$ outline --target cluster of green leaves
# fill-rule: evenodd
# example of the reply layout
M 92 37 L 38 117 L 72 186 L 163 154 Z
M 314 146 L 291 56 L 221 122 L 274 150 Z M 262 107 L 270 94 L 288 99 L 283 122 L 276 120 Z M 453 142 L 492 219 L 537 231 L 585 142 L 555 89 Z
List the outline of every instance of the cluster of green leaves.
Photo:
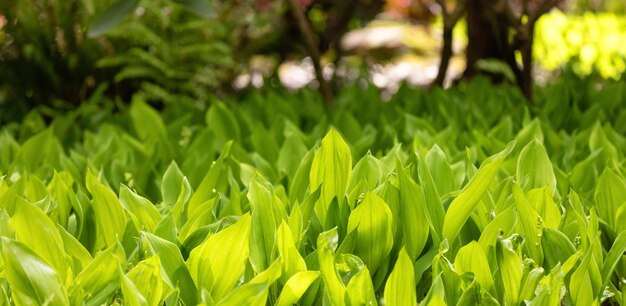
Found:
M 72 109 L 94 95 L 103 95 L 113 100 L 127 100 L 130 95 L 140 91 L 147 100 L 165 103 L 179 103 L 205 111 L 209 94 L 225 88 L 224 84 L 229 85 L 239 67 L 234 59 L 235 53 L 229 45 L 234 27 L 220 19 L 199 17 L 186 7 L 197 7 L 206 1 L 70 0 L 28 0 L 24 1 L 1 1 L 0 6 L 0 71 L 0 123 L 10 122 L 23 117 L 31 108 L 42 105 L 52 109 Z M 116 15 L 108 9 L 121 7 L 127 9 L 118 17 L 123 19 L 124 25 L 98 37 L 92 36 L 108 22 L 97 19 L 103 15 Z
M 0 106 L 3 110 L 0 114 L 0 122 L 4 122 L 23 115 L 31 106 L 39 104 L 57 105 L 56 99 L 62 99 L 68 103 L 77 103 L 88 96 L 94 84 L 102 76 L 93 71 L 93 64 L 106 53 L 97 41 L 85 39 L 82 26 L 88 23 L 90 15 L 107 5 L 106 1 L 86 0 L 52 1 L 31 0 L 27 1 L 1 1 L 0 6 L 0 64 Z
M 131 18 L 124 18 L 124 25 L 112 28 L 105 36 L 118 48 L 117 52 L 96 62 L 96 67 L 116 71 L 112 81 L 121 87 L 130 88 L 136 87 L 146 100 L 157 101 L 167 104 L 179 103 L 204 110 L 211 94 L 228 84 L 234 77 L 237 66 L 233 58 L 234 52 L 227 42 L 230 38 L 229 25 L 216 18 L 202 18 L 191 12 L 189 7 L 171 4 L 176 2 L 185 3 L 192 7 L 205 5 L 205 1 L 134 1 L 138 7 L 129 6 Z M 90 29 L 95 30 L 102 22 L 95 20 Z M 132 1 L 120 1 L 125 5 Z
M 509 86 L 494 87 L 479 79 L 453 90 L 425 92 L 403 88 L 389 103 L 383 103 L 372 88 L 346 88 L 338 98 L 339 109 L 332 114 L 324 113 L 318 96 L 306 91 L 290 95 L 275 90 L 255 92 L 228 103 L 215 102 L 205 114 L 178 112 L 175 108 L 157 112 L 138 97 L 122 114 L 92 113 L 86 108 L 58 117 L 48 126 L 34 112 L 21 124 L 4 126 L 0 138 L 0 233 L 2 237 L 0 269 L 0 303 L 64 305 L 73 304 L 176 305 L 294 305 L 416 305 L 518 305 L 525 301 L 534 305 L 598 305 L 605 301 L 623 304 L 626 238 L 622 221 L 626 205 L 626 178 L 623 167 L 626 144 L 623 106 L 626 88 L 622 83 L 593 86 L 583 80 L 565 79 L 540 91 L 536 110 L 527 109 L 520 94 Z
M 572 69 L 582 75 L 597 74 L 604 78 L 620 79 L 626 71 L 626 52 L 622 44 L 626 39 L 626 18 L 622 15 L 618 15 L 611 13 L 595 13 L 587 12 L 579 16 L 573 15 L 565 15 L 562 11 L 555 10 L 538 20 L 535 38 L 534 50 L 536 62 L 542 67 L 549 70 L 553 70 L 570 64 Z

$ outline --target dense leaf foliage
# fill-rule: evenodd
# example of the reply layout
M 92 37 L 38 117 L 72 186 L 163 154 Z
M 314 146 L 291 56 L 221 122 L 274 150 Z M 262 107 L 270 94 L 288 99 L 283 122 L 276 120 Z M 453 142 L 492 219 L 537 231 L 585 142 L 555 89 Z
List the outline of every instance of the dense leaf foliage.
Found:
M 404 88 L 387 103 L 383 103 L 372 88 L 346 88 L 339 98 L 340 109 L 331 114 L 324 112 L 318 96 L 306 91 L 288 95 L 276 90 L 252 92 L 236 101 L 214 102 L 206 114 L 180 112 L 174 107 L 158 112 L 138 98 L 122 113 L 110 113 L 87 103 L 74 112 L 58 116 L 47 126 L 35 111 L 23 123 L 4 126 L 0 135 L 0 234 L 2 238 L 0 289 L 2 303 L 62 305 L 73 304 L 184 305 L 320 305 L 410 305 L 418 302 L 424 305 L 518 305 L 524 301 L 536 305 L 623 303 L 625 231 L 626 179 L 623 166 L 626 143 L 624 122 L 625 84 L 599 84 L 564 77 L 539 92 L 536 109 L 527 109 L 518 91 L 506 86 L 493 86 L 480 79 L 449 91 L 423 92 Z

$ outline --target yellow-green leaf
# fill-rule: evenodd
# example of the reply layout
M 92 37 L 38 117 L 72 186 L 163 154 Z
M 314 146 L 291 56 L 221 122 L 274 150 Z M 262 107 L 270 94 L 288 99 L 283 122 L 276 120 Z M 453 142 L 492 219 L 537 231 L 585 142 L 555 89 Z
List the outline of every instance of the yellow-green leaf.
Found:
M 516 182 L 512 186 L 512 191 L 515 199 L 518 216 L 518 222 L 517 226 L 520 234 L 524 235 L 525 241 L 524 248 L 528 253 L 528 254 L 535 262 L 539 264 L 543 263 L 543 252 L 540 243 L 540 235 L 542 232 L 543 227 L 541 218 L 532 208 L 520 186 Z
M 4 262 L 4 273 L 13 291 L 17 303 L 24 305 L 69 305 L 67 295 L 61 279 L 55 269 L 25 245 L 19 242 L 3 237 L 2 240 L 2 258 Z
M 416 285 L 413 264 L 406 251 L 405 248 L 401 248 L 398 258 L 385 286 L 384 297 L 385 305 L 394 306 L 415 305 L 417 301 L 416 292 Z
M 451 203 L 445 215 L 443 229 L 443 237 L 453 241 L 456 237 L 472 211 L 490 185 L 505 159 L 515 146 L 515 142 L 510 142 L 504 150 L 490 157 L 484 161 L 478 171 L 457 197 Z
M 517 180 L 524 186 L 524 190 L 528 190 L 536 188 L 541 188 L 547 185 L 550 187 L 551 194 L 556 193 L 556 178 L 553 167 L 545 148 L 537 138 L 529 142 L 522 150 L 519 157 L 517 167 Z
M 304 294 L 313 282 L 317 280 L 320 274 L 318 271 L 303 271 L 295 274 L 285 283 L 277 301 L 275 306 L 288 306 L 296 304 L 298 301 Z
M 186 266 L 179 248 L 174 244 L 166 240 L 149 233 L 144 232 L 143 235 L 145 238 L 151 254 L 159 256 L 162 269 L 162 271 L 166 276 L 170 284 L 174 286 L 174 289 L 180 290 L 180 300 L 187 305 L 195 305 L 197 302 L 197 290 L 193 280 Z
M 135 285 L 135 289 L 146 299 L 146 305 L 153 306 L 162 305 L 162 299 L 164 291 L 164 283 L 161 274 L 161 267 L 160 256 L 153 256 L 140 262 L 129 271 L 126 276 Z
M 147 199 L 138 195 L 125 185 L 121 185 L 119 199 L 121 204 L 124 208 L 135 216 L 136 216 L 139 223 L 138 225 L 144 228 L 146 231 L 153 232 L 157 225 L 161 219 L 161 215 L 154 205 Z
M 314 192 L 321 184 L 321 199 L 325 213 L 333 198 L 337 197 L 341 201 L 345 195 L 351 175 L 352 163 L 352 158 L 350 150 L 347 144 L 338 132 L 332 127 L 323 139 L 320 147 L 315 154 L 310 171 L 309 184 L 310 192 Z M 325 216 L 321 216 L 321 223 L 324 224 Z
M 600 218 L 606 222 L 611 229 L 616 229 L 616 213 L 621 205 L 626 201 L 626 182 L 623 177 L 619 176 L 616 171 L 610 168 L 606 168 L 600 176 L 598 180 L 595 194 L 596 210 Z
M 218 306 L 228 306 L 251 305 L 263 305 L 267 304 L 268 291 L 270 286 L 281 276 L 281 264 L 278 262 L 274 262 L 268 269 L 260 273 L 247 283 L 229 292 L 221 301 L 216 304 Z
M 475 241 L 473 241 L 462 247 L 457 253 L 454 264 L 455 270 L 460 274 L 467 272 L 472 272 L 474 275 L 476 280 L 481 286 L 487 290 L 492 290 L 494 285 L 493 278 L 487 257 L 481 246 Z
M 104 185 L 88 170 L 86 181 L 86 185 L 93 198 L 92 204 L 96 218 L 99 246 L 103 245 L 107 247 L 114 245 L 117 241 L 122 239 L 125 228 L 126 219 L 123 209 L 114 192 Z
M 245 214 L 234 224 L 213 235 L 192 251 L 189 256 L 187 263 L 191 276 L 196 284 L 198 290 L 207 290 L 211 295 L 213 300 L 220 301 L 227 293 L 231 291 L 245 270 L 245 263 L 248 259 L 249 251 L 250 223 L 250 214 Z
M 498 266 L 498 271 L 502 284 L 502 290 L 504 291 L 505 303 L 507 305 L 518 305 L 519 301 L 518 300 L 521 288 L 521 283 L 523 275 L 523 268 L 524 268 L 522 259 L 514 249 L 510 239 L 504 239 L 499 241 L 496 247 L 496 251 Z
M 334 252 L 336 250 L 338 243 L 338 236 L 337 229 L 335 228 L 320 234 L 317 239 L 317 252 L 321 274 L 324 285 L 324 291 L 325 297 L 333 305 L 343 305 L 346 289 L 335 267 Z
M 66 280 L 68 267 L 65 258 L 65 253 L 63 240 L 55 225 L 42 210 L 24 200 L 19 198 L 16 205 L 14 214 L 11 219 L 10 223 L 15 232 L 18 240 L 33 251 L 52 267 L 64 283 Z
M 360 257 L 369 268 L 372 274 L 374 274 L 383 261 L 389 254 L 393 245 L 392 222 L 392 214 L 390 209 L 384 201 L 378 196 L 372 192 L 368 192 L 361 203 L 351 213 L 348 220 L 348 234 L 356 229 L 357 235 L 354 253 Z
M 422 251 L 428 239 L 429 233 L 429 225 L 430 221 L 426 213 L 426 200 L 422 188 L 413 181 L 407 174 L 399 162 L 396 165 L 400 190 L 399 217 L 406 250 L 412 260 L 416 260 Z M 441 205 L 438 201 L 435 205 Z M 437 226 L 433 224 L 433 230 Z
M 378 305 L 375 294 L 370 273 L 367 267 L 363 267 L 362 270 L 353 275 L 348 283 L 346 293 L 346 304 L 351 306 L 370 305 L 374 306 Z
M 285 283 L 295 274 L 306 270 L 306 265 L 304 260 L 298 251 L 293 240 L 293 236 L 288 224 L 283 220 L 276 233 L 276 241 L 283 271 L 281 278 L 283 283 Z

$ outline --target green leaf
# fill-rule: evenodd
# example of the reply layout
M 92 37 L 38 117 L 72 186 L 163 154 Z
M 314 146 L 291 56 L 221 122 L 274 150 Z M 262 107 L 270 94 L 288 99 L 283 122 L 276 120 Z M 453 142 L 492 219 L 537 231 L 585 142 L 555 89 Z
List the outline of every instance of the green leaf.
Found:
M 348 220 L 348 234 L 356 229 L 357 235 L 356 245 L 354 251 L 370 269 L 373 275 L 377 270 L 384 260 L 389 254 L 393 246 L 392 221 L 392 215 L 391 211 L 385 202 L 378 196 L 372 192 L 368 192 L 361 203 L 351 213 Z
M 617 160 L 619 159 L 618 150 L 613 144 L 611 140 L 607 136 L 605 130 L 600 123 L 601 122 L 596 121 L 596 123 L 593 127 L 590 135 L 588 141 L 590 151 L 596 151 L 602 149 L 602 154 L 606 162 Z
M 305 197 L 309 183 L 309 177 L 313 159 L 315 154 L 314 150 L 309 150 L 304 156 L 300 162 L 298 167 L 289 184 L 289 189 L 288 191 L 290 200 L 293 202 L 298 201 L 302 202 Z
M 251 220 L 252 227 L 250 239 L 250 261 L 254 270 L 258 273 L 267 269 L 273 260 L 272 255 L 275 242 L 277 223 L 281 222 L 282 217 L 286 219 L 286 215 L 280 215 L 275 212 L 277 206 L 282 206 L 280 200 L 274 201 L 274 195 L 266 188 L 256 181 L 253 181 L 250 186 L 248 197 L 250 204 L 252 213 Z
M 62 153 L 61 147 L 58 141 L 54 136 L 52 128 L 48 128 L 25 141 L 16 155 L 12 164 L 12 168 L 29 170 L 33 171 L 41 165 L 45 163 L 54 166 L 54 162 Z
M 615 269 L 618 263 L 622 258 L 626 249 L 626 231 L 622 231 L 613 242 L 613 244 L 605 259 L 601 272 L 602 278 L 602 282 L 603 286 L 607 284 L 610 280 L 611 275 Z
M 167 277 L 169 283 L 180 290 L 180 300 L 186 305 L 196 305 L 197 301 L 197 288 L 186 266 L 179 248 L 175 244 L 149 233 L 144 232 L 142 236 L 146 239 L 151 255 L 159 255 L 161 267 L 163 272 Z
M 541 217 L 534 211 L 521 188 L 516 182 L 512 187 L 518 213 L 518 229 L 521 234 L 524 235 L 525 241 L 524 249 L 528 252 L 528 254 L 535 262 L 539 264 L 543 263 L 543 252 L 540 243 L 540 235 L 542 232 L 543 226 Z
M 516 78 L 514 73 L 510 66 L 506 62 L 499 60 L 491 58 L 489 59 L 482 59 L 478 60 L 476 64 L 476 68 L 485 72 L 497 75 L 501 75 L 505 77 L 509 82 L 514 83 L 516 82 Z
M 298 168 L 304 157 L 307 153 L 308 149 L 305 144 L 302 140 L 298 135 L 290 134 L 285 140 L 279 152 L 277 163 L 277 170 L 288 176 L 295 174 Z
M 315 280 L 316 281 L 319 277 L 320 273 L 317 271 L 304 271 L 296 273 L 290 277 L 283 287 L 275 306 L 288 306 L 296 304 Z
M 431 169 L 430 169 L 422 150 L 418 149 L 416 152 L 418 161 L 418 171 L 419 178 L 423 185 L 425 199 L 427 207 L 426 212 L 432 228 L 432 235 L 433 239 L 436 244 L 441 242 L 442 236 L 441 238 L 445 213 L 441 200 L 437 185 L 432 175 Z M 431 159 L 437 160 L 438 154 L 433 153 Z M 434 163 L 437 165 L 438 161 Z
M 320 271 L 324 285 L 324 297 L 333 305 L 343 305 L 346 289 L 335 267 L 334 252 L 336 250 L 338 243 L 338 236 L 337 229 L 335 228 L 319 234 L 317 241 L 317 254 L 319 262 Z
M 505 301 L 505 305 L 518 305 L 519 301 L 518 299 L 521 288 L 521 283 L 523 275 L 523 260 L 515 250 L 510 239 L 503 239 L 505 240 L 500 240 L 496 247 L 497 260 L 498 264 L 498 273 L 502 283 L 502 290 L 504 291 Z
M 416 260 L 422 251 L 428 239 L 429 233 L 429 221 L 426 214 L 426 201 L 422 188 L 413 181 L 407 174 L 399 162 L 396 162 L 396 170 L 398 174 L 400 193 L 399 215 L 405 246 L 409 255 L 412 260 Z
M 221 147 L 229 141 L 232 140 L 239 141 L 241 138 L 241 133 L 238 121 L 231 110 L 221 102 L 217 102 L 211 105 L 213 106 L 208 111 L 205 118 L 205 121 L 207 125 L 213 133 L 214 137 L 216 138 L 215 145 Z
M 576 252 L 576 249 L 572 243 L 565 234 L 557 230 L 549 228 L 544 228 L 543 234 L 541 236 L 541 246 L 543 250 L 545 264 L 550 268 L 555 266 L 560 263 L 561 265 Z
M 352 173 L 348 191 L 352 191 L 359 182 L 363 181 L 368 191 L 372 191 L 379 185 L 381 180 L 383 176 L 383 172 L 384 166 L 380 160 L 373 156 L 368 152 L 362 159 L 357 162 L 354 168 Z
M 443 231 L 443 237 L 453 241 L 457 236 L 461 228 L 480 199 L 491 183 L 505 159 L 515 146 L 515 142 L 510 142 L 504 150 L 492 156 L 484 161 L 478 171 L 468 184 L 452 202 L 449 207 L 444 218 Z
M 89 38 L 94 38 L 103 34 L 121 22 L 126 16 L 132 12 L 139 2 L 138 0 L 121 0 L 114 3 L 98 16 L 95 18 L 94 22 L 90 26 L 87 34 Z
M 138 195 L 125 185 L 121 185 L 120 190 L 119 199 L 121 204 L 126 210 L 134 215 L 139 223 L 138 226 L 142 227 L 149 232 L 153 232 L 158 224 L 161 220 L 161 215 L 155 206 L 147 199 Z
M 522 301 L 525 300 L 531 300 L 535 295 L 539 283 L 544 276 L 544 270 L 542 267 L 538 267 L 531 270 L 524 275 L 524 280 L 522 284 L 521 283 L 521 288 L 518 300 Z
M 593 290 L 592 281 L 588 270 L 589 270 L 590 261 L 592 260 L 592 253 L 591 248 L 586 254 L 578 268 L 574 272 L 571 277 L 569 285 L 570 294 L 573 302 L 577 305 L 591 305 L 595 299 Z
M 68 172 L 57 172 L 55 171 L 52 179 L 48 185 L 48 190 L 52 198 L 56 200 L 58 208 L 56 211 L 57 222 L 64 227 L 67 227 L 68 219 L 72 209 L 77 210 L 77 215 L 82 219 L 82 208 L 78 202 L 74 193 L 70 188 L 72 179 Z
M 553 192 L 550 190 L 549 186 L 544 186 L 543 188 L 535 189 L 528 191 L 527 195 L 529 202 L 533 204 L 533 208 L 542 219 L 544 227 L 553 229 L 557 229 L 561 222 L 561 212 L 559 207 L 554 201 L 552 196 Z
M 420 304 L 424 304 L 428 306 L 446 306 L 447 304 L 445 300 L 445 289 L 441 273 L 439 273 L 433 280 L 430 288 L 427 295 L 424 299 Z
M 13 297 L 19 304 L 26 305 L 30 304 L 39 305 L 69 305 L 67 295 L 63 283 L 55 269 L 44 260 L 22 243 L 3 237 L 2 238 L 2 258 L 4 262 L 4 273 L 13 291 Z
M 148 140 L 155 141 L 161 150 L 165 150 L 166 156 L 174 156 L 173 148 L 170 142 L 165 125 L 159 113 L 147 104 L 142 99 L 134 98 L 131 104 L 130 114 L 134 128 L 138 135 L 140 140 Z
M 247 283 L 229 292 L 221 301 L 216 304 L 218 306 L 228 306 L 251 305 L 267 305 L 268 292 L 269 288 L 281 275 L 281 265 L 279 262 L 275 262 L 266 270 L 260 273 Z
M 323 206 L 323 211 L 326 212 L 333 198 L 336 198 L 341 201 L 345 196 L 350 178 L 352 166 L 352 159 L 350 150 L 347 144 L 338 132 L 333 127 L 323 139 L 320 147 L 315 154 L 311 167 L 309 180 L 310 182 L 309 188 L 310 192 L 314 192 L 321 184 L 321 199 Z M 321 215 L 319 220 L 323 225 L 325 222 L 325 215 Z
M 478 242 L 486 252 L 490 246 L 495 246 L 498 237 L 501 233 L 505 235 L 509 235 L 515 227 L 517 219 L 516 211 L 514 206 L 511 206 L 502 212 L 496 215 L 496 216 L 485 228 L 482 232 Z
M 298 251 L 295 245 L 292 232 L 287 223 L 283 220 L 276 233 L 276 242 L 283 270 L 281 278 L 283 283 L 285 283 L 294 275 L 307 269 L 306 265 L 304 260 Z
M 164 293 L 164 283 L 161 276 L 161 264 L 159 256 L 152 256 L 138 263 L 127 273 L 126 277 L 135 285 L 135 289 L 146 299 L 145 305 L 152 306 L 162 305 L 162 300 Z
M 367 267 L 363 267 L 360 271 L 355 274 L 350 280 L 346 288 L 346 299 L 347 305 L 378 305 L 374 291 L 372 280 L 370 277 L 370 272 Z
M 447 160 L 446 156 L 439 146 L 434 145 L 425 156 L 425 161 L 428 166 L 429 172 L 432 176 L 432 179 L 436 186 L 439 195 L 443 195 L 447 194 L 457 189 L 455 185 L 454 176 L 450 165 Z
M 135 306 L 144 306 L 148 305 L 146 299 L 137 288 L 135 284 L 125 275 L 120 271 L 120 275 L 122 275 L 121 287 L 124 300 L 124 305 Z
M 213 235 L 192 251 L 189 256 L 187 263 L 191 276 L 199 290 L 207 290 L 213 299 L 218 301 L 225 297 L 233 288 L 245 270 L 245 263 L 248 259 L 249 252 L 250 230 L 250 223 L 251 219 L 249 214 L 245 214 L 236 223 Z
M 54 269 L 63 282 L 67 279 L 67 271 L 68 267 L 65 258 L 65 253 L 63 240 L 55 225 L 42 210 L 20 198 L 18 199 L 14 214 L 11 219 L 10 223 L 15 232 L 18 240 L 44 260 L 49 265 Z
M 553 167 L 545 148 L 537 138 L 527 144 L 521 152 L 518 160 L 516 178 L 522 185 L 525 191 L 536 188 L 541 188 L 547 185 L 550 186 L 551 194 L 555 194 L 557 185 Z
M 457 273 L 462 274 L 466 272 L 472 272 L 474 275 L 476 280 L 481 286 L 487 290 L 492 290 L 494 286 L 493 278 L 487 257 L 481 246 L 475 241 L 473 241 L 459 249 L 455 259 L 454 266 Z
M 619 176 L 612 168 L 606 168 L 599 177 L 595 193 L 595 206 L 599 217 L 606 222 L 611 229 L 616 229 L 616 213 L 621 205 L 626 201 L 626 182 L 623 177 Z
M 69 292 L 71 304 L 100 305 L 114 293 L 120 287 L 121 281 L 120 267 L 125 265 L 125 255 L 122 247 L 118 242 L 104 251 L 95 256 L 94 260 L 80 273 L 74 279 L 69 288 Z
M 175 161 L 172 161 L 163 175 L 161 183 L 161 194 L 163 202 L 167 205 L 172 205 L 177 201 L 183 187 L 182 184 L 184 176 Z
M 98 233 L 98 242 L 97 247 L 103 246 L 108 247 L 114 245 L 117 241 L 123 237 L 126 219 L 123 209 L 114 192 L 104 185 L 88 170 L 86 180 L 86 185 L 93 198 L 92 205 L 95 214 Z
M 62 237 L 64 249 L 66 254 L 69 255 L 72 261 L 71 267 L 75 275 L 82 271 L 93 259 L 91 255 L 88 251 L 75 237 L 70 234 L 63 228 L 59 225 L 57 225 L 57 229 Z
M 384 295 L 385 305 L 394 306 L 415 305 L 417 299 L 415 290 L 416 286 L 413 264 L 404 247 L 402 248 L 399 254 L 393 270 L 390 274 L 384 289 Z
M 213 162 L 210 169 L 197 188 L 197 190 L 192 194 L 188 204 L 189 207 L 194 207 L 203 203 L 215 197 L 217 192 L 215 188 L 223 176 L 225 165 L 225 161 L 230 155 L 230 153 L 233 142 L 230 141 L 225 144 L 221 154 L 216 161 Z
M 212 1 L 202 0 L 172 0 L 172 1 L 181 5 L 188 9 L 189 11 L 204 17 L 211 17 L 215 15 L 215 11 L 212 5 Z

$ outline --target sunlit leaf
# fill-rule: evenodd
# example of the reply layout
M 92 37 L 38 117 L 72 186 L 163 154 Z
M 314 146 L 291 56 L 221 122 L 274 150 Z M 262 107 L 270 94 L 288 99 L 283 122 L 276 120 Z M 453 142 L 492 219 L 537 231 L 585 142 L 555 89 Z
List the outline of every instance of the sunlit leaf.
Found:
M 214 300 L 220 300 L 226 296 L 233 288 L 243 273 L 245 268 L 245 262 L 248 258 L 249 251 L 250 229 L 250 215 L 246 214 L 239 219 L 236 223 L 213 235 L 190 253 L 187 263 L 191 276 L 199 290 L 203 289 L 208 291 Z
M 541 142 L 535 138 L 535 139 L 527 144 L 521 152 L 518 161 L 516 178 L 525 187 L 524 190 L 527 190 L 535 188 L 541 188 L 545 186 L 549 186 L 553 195 L 556 191 L 556 179 L 553 167 L 545 148 Z
M 467 272 L 473 272 L 477 282 L 484 288 L 488 290 L 492 290 L 494 285 L 492 273 L 485 253 L 482 248 L 477 242 L 473 241 L 461 248 L 458 252 L 455 259 L 454 264 L 456 271 L 460 274 Z
M 161 271 L 165 274 L 170 283 L 176 288 L 180 290 L 180 298 L 182 302 L 188 305 L 195 305 L 197 300 L 197 288 L 185 263 L 179 248 L 174 244 L 157 236 L 147 233 L 143 233 L 152 255 L 159 255 L 159 259 L 162 269 Z
M 306 291 L 310 287 L 312 283 L 318 279 L 320 273 L 317 271 L 303 271 L 295 274 L 286 282 L 282 290 L 276 303 L 277 306 L 284 306 L 296 304 Z
M 319 263 L 320 271 L 325 288 L 324 291 L 325 298 L 331 303 L 335 305 L 343 305 L 346 289 L 335 267 L 334 252 L 336 250 L 338 242 L 338 234 L 336 228 L 319 234 L 317 242 Z
M 48 264 L 22 243 L 2 237 L 2 257 L 4 264 L 6 278 L 14 291 L 16 300 L 21 304 L 44 305 L 69 305 L 68 298 L 62 281 L 58 274 L 53 267 Z
M 443 228 L 443 237 L 453 241 L 475 206 L 491 183 L 504 160 L 515 146 L 515 142 L 510 142 L 505 149 L 484 161 L 476 174 L 461 192 L 453 201 L 450 205 L 445 216 Z
M 373 193 L 368 192 L 360 204 L 351 212 L 348 222 L 348 233 L 356 230 L 357 236 L 356 244 L 354 252 L 358 255 L 369 268 L 372 273 L 376 271 L 383 261 L 389 254 L 393 245 L 392 222 L 392 215 L 391 211 L 387 205 L 380 197 Z
M 428 239 L 429 233 L 429 220 L 426 214 L 427 209 L 423 189 L 413 181 L 407 174 L 398 161 L 396 168 L 397 168 L 400 191 L 399 214 L 399 220 L 403 235 L 406 250 L 412 260 L 416 260 L 419 255 L 422 251 Z
M 413 265 L 404 247 L 399 253 L 398 258 L 385 286 L 384 295 L 385 304 L 391 306 L 415 305 L 417 299 L 415 291 L 416 284 Z
M 352 158 L 350 150 L 347 144 L 338 132 L 332 127 L 327 135 L 323 138 L 320 148 L 316 151 L 311 167 L 309 179 L 310 183 L 309 188 L 311 193 L 321 186 L 321 199 L 323 206 L 323 211 L 327 210 L 333 198 L 342 199 L 346 193 L 351 174 L 352 164 Z M 321 216 L 321 222 L 324 223 L 326 216 Z
M 11 226 L 14 230 L 18 240 L 39 256 L 56 271 L 63 283 L 66 279 L 68 266 L 64 257 L 65 253 L 63 240 L 55 225 L 43 211 L 26 201 L 20 199 L 16 205 L 15 212 L 10 221 Z
M 98 238 L 104 246 L 110 246 L 115 244 L 117 240 L 122 238 L 124 232 L 126 219 L 123 209 L 114 192 L 104 185 L 90 172 L 87 172 L 86 185 L 93 198 L 92 205 L 96 218 L 98 233 Z

